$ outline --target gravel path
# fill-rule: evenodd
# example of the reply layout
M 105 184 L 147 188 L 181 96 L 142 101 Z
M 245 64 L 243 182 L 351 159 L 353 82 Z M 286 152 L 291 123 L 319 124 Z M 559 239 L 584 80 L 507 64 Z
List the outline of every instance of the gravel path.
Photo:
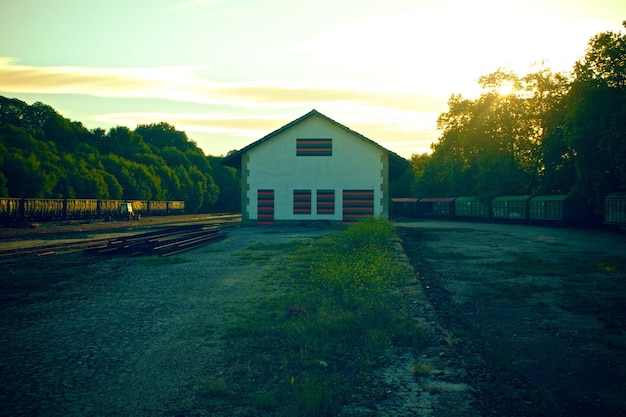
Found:
M 420 275 L 420 280 L 437 315 L 437 322 L 446 328 L 455 347 L 458 360 L 453 366 L 467 370 L 470 384 L 478 390 L 477 401 L 486 415 L 588 417 L 607 417 L 626 416 L 624 389 L 626 385 L 626 361 L 623 353 L 626 348 L 626 240 L 623 235 L 596 230 L 437 221 L 424 221 L 397 225 L 406 228 L 405 247 Z M 411 233 L 417 235 L 417 246 L 409 246 Z
M 221 341 L 222 324 L 242 309 L 262 284 L 259 279 L 270 265 L 242 271 L 241 265 L 246 263 L 236 255 L 255 243 L 274 244 L 309 238 L 327 233 L 321 230 L 235 228 L 227 239 L 172 259 L 145 257 L 90 258 L 90 264 L 78 275 L 59 282 L 48 292 L 0 304 L 0 416 L 155 416 L 210 415 L 209 411 L 193 409 L 199 387 L 220 371 L 220 353 L 225 349 Z M 1 273 L 16 280 L 24 278 L 5 265 Z

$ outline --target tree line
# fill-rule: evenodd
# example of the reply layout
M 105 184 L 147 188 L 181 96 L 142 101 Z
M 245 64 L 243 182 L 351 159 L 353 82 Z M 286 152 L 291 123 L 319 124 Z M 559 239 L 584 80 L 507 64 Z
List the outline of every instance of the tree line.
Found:
M 554 72 L 542 64 L 535 72 L 522 76 L 503 68 L 479 78 L 481 95 L 473 100 L 454 93 L 448 101 L 448 110 L 438 117 L 439 140 L 431 145 L 432 153 L 414 154 L 409 161 L 395 161 L 390 167 L 390 193 L 392 197 L 412 196 L 433 197 L 477 196 L 486 200 L 504 195 L 578 194 L 586 198 L 598 215 L 602 213 L 604 197 L 609 193 L 626 189 L 626 34 L 604 31 L 590 40 L 584 57 L 577 61 L 571 73 Z M 29 105 L 19 100 L 0 97 L 0 196 L 16 197 L 184 200 L 188 212 L 240 211 L 240 184 L 237 171 L 221 164 L 222 157 L 208 156 L 183 132 L 166 123 L 140 125 L 133 130 L 119 126 L 109 130 L 85 128 L 81 123 L 64 118 L 51 107 L 39 102 Z
M 138 125 L 134 130 L 119 126 L 106 131 L 100 128 L 89 130 L 80 123 L 64 118 L 51 107 L 40 102 L 29 105 L 19 100 L 0 96 L 0 196 L 7 197 L 121 199 L 154 200 L 185 200 L 186 212 L 240 211 L 240 186 L 237 170 L 221 165 L 222 157 L 208 156 L 183 132 L 166 123 Z
M 522 76 L 503 68 L 478 79 L 482 94 L 474 100 L 453 93 L 448 102 L 448 110 L 438 117 L 438 127 L 442 134 L 432 146 L 432 153 L 414 154 L 410 159 L 412 167 L 411 195 L 435 197 L 478 196 L 485 199 L 505 195 L 578 194 L 586 198 L 598 215 L 602 212 L 604 197 L 609 193 L 626 189 L 626 34 L 613 32 L 603 32 L 590 39 L 585 56 L 576 62 L 571 73 L 554 72 L 542 64 L 532 73 Z

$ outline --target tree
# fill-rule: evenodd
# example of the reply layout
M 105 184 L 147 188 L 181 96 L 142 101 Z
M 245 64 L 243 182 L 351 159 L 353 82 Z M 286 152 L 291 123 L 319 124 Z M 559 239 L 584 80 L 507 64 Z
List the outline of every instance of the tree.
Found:
M 572 151 L 572 157 L 576 172 L 575 190 L 585 196 L 600 216 L 603 210 L 604 196 L 611 192 L 626 188 L 626 34 L 612 32 L 606 32 L 595 36 L 590 41 L 584 58 L 578 61 L 575 66 L 575 76 L 570 93 L 567 98 L 568 111 L 565 122 L 564 133 L 568 145 Z
M 170 147 L 175 148 L 182 152 L 186 152 L 196 147 L 195 143 L 189 140 L 185 132 L 176 130 L 174 126 L 164 122 L 159 123 L 138 125 L 134 132 L 139 134 L 148 145 L 158 150 L 161 150 Z
M 200 148 L 181 131 L 166 123 L 140 125 L 134 131 L 120 125 L 107 131 L 102 129 L 86 130 L 81 123 L 65 119 L 51 107 L 39 102 L 29 105 L 19 100 L 0 97 L 0 196 L 60 198 L 145 199 L 157 200 L 185 199 L 187 212 L 212 210 L 219 197 L 222 180 L 228 192 L 223 194 L 222 207 L 236 207 L 240 199 L 235 173 L 220 165 L 218 159 L 213 166 Z M 214 181 L 218 172 L 220 181 Z

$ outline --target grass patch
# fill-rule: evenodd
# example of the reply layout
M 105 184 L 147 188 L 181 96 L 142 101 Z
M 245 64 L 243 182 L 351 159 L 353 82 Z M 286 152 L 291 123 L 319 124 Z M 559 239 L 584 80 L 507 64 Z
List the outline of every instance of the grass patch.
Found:
M 279 249 L 289 257 L 270 273 L 267 279 L 284 291 L 278 293 L 269 291 L 254 307 L 255 314 L 242 317 L 227 329 L 226 340 L 238 349 L 232 350 L 228 358 L 232 371 L 230 385 L 239 387 L 237 394 L 253 407 L 259 416 L 324 416 L 339 415 L 342 406 L 359 396 L 364 401 L 377 392 L 368 374 L 381 360 L 383 350 L 391 345 L 420 349 L 428 338 L 425 325 L 414 320 L 406 307 L 411 303 L 390 291 L 408 279 L 401 272 L 393 248 L 394 231 L 390 222 L 369 218 L 343 231 L 312 243 L 274 246 L 254 245 L 248 252 L 272 252 Z

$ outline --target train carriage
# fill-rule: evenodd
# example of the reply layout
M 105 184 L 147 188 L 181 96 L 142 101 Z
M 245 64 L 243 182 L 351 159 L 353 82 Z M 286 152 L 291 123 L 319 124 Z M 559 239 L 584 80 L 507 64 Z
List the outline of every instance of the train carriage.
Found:
M 123 201 L 121 200 L 98 200 L 97 216 L 101 218 L 108 219 L 114 218 L 118 216 L 120 210 L 120 206 Z
M 392 198 L 392 217 L 399 218 L 412 218 L 416 217 L 416 209 L 418 198 Z
M 618 192 L 606 196 L 605 201 L 605 223 L 611 225 L 620 226 L 618 227 L 626 228 L 626 192 Z
M 94 199 L 69 199 L 64 202 L 66 203 L 65 210 L 65 219 L 82 219 L 93 218 L 97 217 L 98 211 L 98 200 Z
M 489 203 L 482 200 L 478 197 L 472 196 L 457 197 L 454 202 L 455 206 L 455 215 L 457 218 L 474 219 L 486 220 L 490 218 L 490 207 Z
M 20 198 L 0 198 L 0 220 L 5 221 L 14 221 L 20 218 Z
M 181 200 L 177 201 L 167 201 L 167 208 L 168 214 L 183 214 L 185 210 L 185 202 Z
M 137 215 L 145 216 L 149 214 L 148 209 L 149 208 L 147 200 L 126 200 L 132 204 L 133 212 Z
M 530 196 L 525 195 L 523 196 L 507 196 L 497 197 L 492 200 L 492 218 L 495 220 L 504 221 L 527 222 L 529 217 L 528 208 L 528 203 L 530 199 Z
M 441 217 L 445 218 L 454 216 L 454 197 L 438 197 L 434 198 L 426 197 L 418 200 L 417 205 L 417 214 L 421 216 L 432 217 Z
M 22 201 L 22 211 L 21 216 L 23 220 L 30 221 L 55 220 L 63 219 L 65 216 L 65 200 L 61 199 L 50 199 L 28 198 L 24 198 Z
M 529 218 L 531 222 L 536 223 L 558 224 L 562 225 L 583 223 L 587 217 L 587 204 L 583 198 L 575 195 L 555 195 L 551 196 L 538 196 L 531 199 L 529 203 Z
M 167 202 L 165 201 L 148 201 L 148 209 L 147 213 L 151 216 L 167 215 Z

